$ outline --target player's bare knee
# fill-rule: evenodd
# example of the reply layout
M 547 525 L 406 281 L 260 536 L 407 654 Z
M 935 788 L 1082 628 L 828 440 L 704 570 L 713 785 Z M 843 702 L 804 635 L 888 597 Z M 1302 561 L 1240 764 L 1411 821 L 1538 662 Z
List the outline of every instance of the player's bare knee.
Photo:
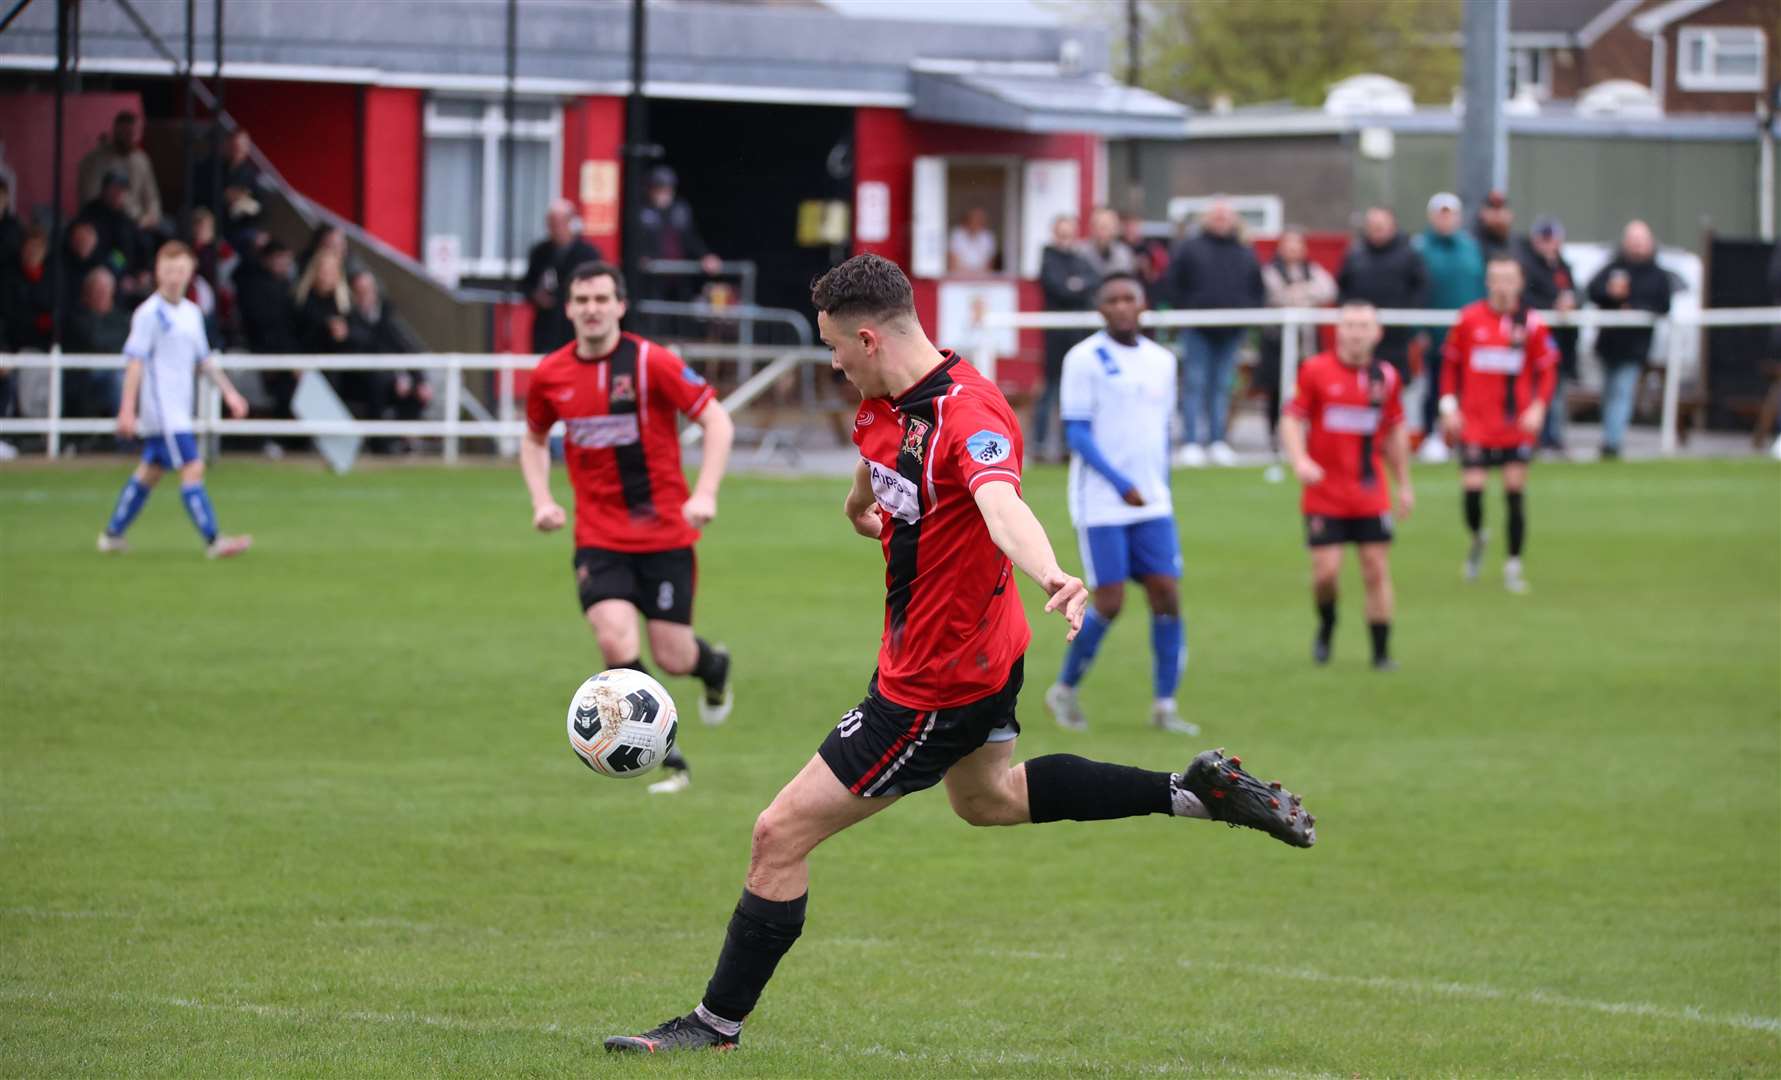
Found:
M 782 810 L 777 801 L 757 816 L 751 838 L 751 868 L 773 871 L 798 862 L 807 852 L 801 849 L 792 815 Z

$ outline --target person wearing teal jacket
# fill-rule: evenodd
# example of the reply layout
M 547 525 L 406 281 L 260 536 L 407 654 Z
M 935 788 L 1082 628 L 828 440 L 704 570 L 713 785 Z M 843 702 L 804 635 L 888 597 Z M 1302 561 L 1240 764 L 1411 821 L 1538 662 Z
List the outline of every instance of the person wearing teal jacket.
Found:
M 1455 310 L 1484 297 L 1484 259 L 1477 241 L 1462 227 L 1461 201 L 1451 193 L 1443 192 L 1432 196 L 1427 205 L 1429 228 L 1416 238 L 1415 246 L 1427 269 L 1426 307 Z M 1427 328 L 1429 342 L 1422 360 L 1426 378 L 1422 400 L 1423 459 L 1444 462 L 1447 451 L 1435 422 L 1442 351 L 1446 326 Z

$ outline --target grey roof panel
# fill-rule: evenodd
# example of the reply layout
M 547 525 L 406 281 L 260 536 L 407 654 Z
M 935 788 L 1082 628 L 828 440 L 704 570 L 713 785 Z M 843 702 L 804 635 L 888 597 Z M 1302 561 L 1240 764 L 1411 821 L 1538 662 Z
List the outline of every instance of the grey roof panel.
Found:
M 1179 138 L 1184 134 L 1187 108 L 1145 90 L 1124 86 L 1104 74 L 1070 76 L 917 70 L 915 74 L 913 116 L 918 119 L 1029 132 L 1087 131 L 1110 137 Z

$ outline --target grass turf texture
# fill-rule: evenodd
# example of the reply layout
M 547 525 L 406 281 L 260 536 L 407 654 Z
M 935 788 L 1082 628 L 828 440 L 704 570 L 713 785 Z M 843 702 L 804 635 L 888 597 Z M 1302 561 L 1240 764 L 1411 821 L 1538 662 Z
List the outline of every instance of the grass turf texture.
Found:
M 1294 490 L 1244 470 L 1177 474 L 1192 658 L 1181 702 L 1207 734 L 1188 741 L 1148 729 L 1148 630 L 1137 594 L 1083 688 L 1089 734 L 1058 731 L 1039 701 L 1063 653 L 1061 622 L 1036 618 L 1020 747 L 1177 769 L 1203 746 L 1223 745 L 1304 793 L 1319 818 L 1319 847 L 1300 853 L 1255 833 L 1165 819 L 973 831 L 931 790 L 839 837 L 815 854 L 810 920 L 733 1055 L 609 1060 L 596 1040 L 680 1013 L 698 999 L 739 889 L 752 819 L 864 689 L 881 617 L 881 560 L 839 517 L 843 481 L 733 478 L 700 555 L 699 627 L 736 651 L 738 712 L 724 729 L 696 723 L 692 683 L 674 680 L 696 784 L 672 799 L 587 773 L 566 748 L 563 709 L 598 657 L 574 606 L 567 538 L 533 535 L 517 471 L 400 469 L 342 477 L 230 460 L 211 477 L 221 522 L 261 542 L 243 561 L 206 563 L 169 484 L 154 495 L 122 559 L 91 551 L 125 469 L 8 467 L 0 482 L 0 1065 L 5 1075 L 714 1075 L 1773 1074 L 1781 1069 L 1781 778 L 1781 484 L 1763 462 L 1537 468 L 1530 501 L 1529 597 L 1501 590 L 1499 541 L 1480 585 L 1462 585 L 1457 482 L 1451 471 L 1420 471 L 1422 507 L 1396 546 L 1399 674 L 1368 671 L 1358 576 L 1348 567 L 1334 665 L 1309 666 L 1313 621 Z M 1073 566 L 1059 470 L 1031 476 L 1027 493 Z

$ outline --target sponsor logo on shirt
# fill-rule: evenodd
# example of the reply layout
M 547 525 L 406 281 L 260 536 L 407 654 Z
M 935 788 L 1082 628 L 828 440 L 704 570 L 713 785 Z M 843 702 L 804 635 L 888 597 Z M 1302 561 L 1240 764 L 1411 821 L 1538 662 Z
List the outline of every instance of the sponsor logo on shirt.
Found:
M 871 412 L 861 412 L 856 417 L 855 423 L 857 427 L 864 428 L 870 426 L 875 420 L 875 414 Z
M 916 523 L 920 517 L 919 493 L 914 483 L 899 473 L 872 460 L 869 464 L 872 489 L 880 507 L 895 519 L 910 523 Z
M 966 442 L 967 452 L 975 463 L 986 465 L 995 464 L 1007 459 L 1012 451 L 1012 443 L 1008 436 L 985 428 L 969 437 Z
M 1322 418 L 1322 425 L 1328 431 L 1345 434 L 1370 435 L 1377 433 L 1381 410 L 1375 407 L 1354 405 L 1331 404 L 1325 407 Z
M 639 441 L 639 427 L 637 414 L 632 413 L 627 414 L 572 418 L 565 419 L 567 441 L 572 445 L 584 448 L 597 449 L 634 444 Z
M 920 419 L 910 418 L 907 422 L 900 452 L 911 457 L 918 463 L 922 461 L 924 452 L 923 445 L 930 428 L 928 424 Z
M 1473 367 L 1476 371 L 1507 375 L 1516 375 L 1522 371 L 1524 360 L 1524 351 L 1518 348 L 1492 347 L 1482 347 L 1474 350 L 1471 357 Z

